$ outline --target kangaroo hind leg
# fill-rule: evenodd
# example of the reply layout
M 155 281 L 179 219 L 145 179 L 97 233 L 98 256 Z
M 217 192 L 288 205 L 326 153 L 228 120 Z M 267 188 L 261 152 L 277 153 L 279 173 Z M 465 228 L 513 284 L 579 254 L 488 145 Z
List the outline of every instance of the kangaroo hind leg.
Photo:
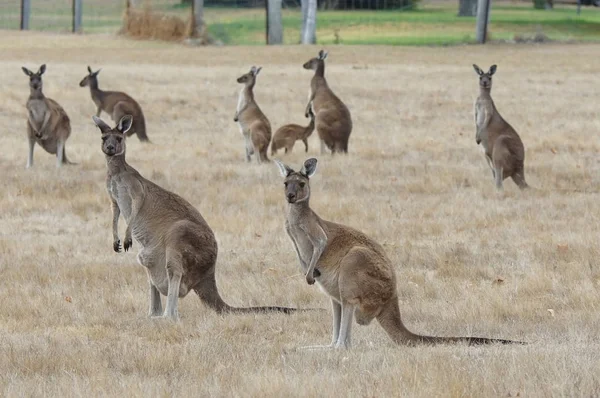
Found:
M 183 264 L 181 252 L 168 248 L 166 252 L 166 265 L 168 281 L 168 290 L 166 308 L 163 316 L 172 320 L 175 321 L 179 320 L 178 307 L 178 302 L 180 294 L 181 282 L 183 274 Z

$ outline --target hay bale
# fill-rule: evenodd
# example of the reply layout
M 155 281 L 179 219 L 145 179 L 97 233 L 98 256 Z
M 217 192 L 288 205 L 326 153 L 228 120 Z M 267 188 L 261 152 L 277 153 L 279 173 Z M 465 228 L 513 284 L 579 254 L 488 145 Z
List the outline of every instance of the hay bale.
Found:
M 142 39 L 149 39 L 169 41 L 182 41 L 188 38 L 193 37 L 201 39 L 203 45 L 212 43 L 205 28 L 200 32 L 196 32 L 192 17 L 187 22 L 177 16 L 154 12 L 148 4 L 143 9 L 139 10 L 132 7 L 127 7 L 123 19 L 123 25 L 119 33 L 133 38 Z

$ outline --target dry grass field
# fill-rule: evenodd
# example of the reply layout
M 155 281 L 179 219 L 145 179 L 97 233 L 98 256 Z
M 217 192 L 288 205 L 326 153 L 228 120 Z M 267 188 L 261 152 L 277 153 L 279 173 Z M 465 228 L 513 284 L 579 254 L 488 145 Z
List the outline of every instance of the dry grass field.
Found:
M 1 31 L 0 37 L 0 135 L 2 188 L 0 198 L 0 396 L 316 396 L 587 397 L 600 395 L 600 223 L 600 151 L 598 107 L 598 45 L 506 45 L 427 48 L 330 46 L 326 73 L 331 86 L 348 105 L 355 121 L 348 156 L 319 156 L 317 135 L 311 137 L 306 155 L 300 142 L 284 161 L 297 168 L 307 156 L 318 156 L 320 166 L 312 182 L 312 207 L 323 217 L 359 228 L 383 244 L 396 267 L 401 310 L 406 324 L 415 332 L 437 335 L 472 335 L 525 340 L 528 346 L 469 347 L 462 345 L 410 347 L 394 346 L 376 322 L 367 327 L 354 326 L 352 351 L 297 352 L 294 347 L 330 342 L 329 302 L 316 286 L 306 285 L 283 225 L 285 208 L 282 181 L 275 166 L 244 163 L 243 142 L 233 118 L 240 86 L 234 80 L 253 64 L 263 66 L 255 91 L 257 100 L 275 128 L 288 122 L 305 123 L 303 112 L 311 74 L 300 65 L 319 50 L 315 47 L 230 47 L 196 48 L 127 40 L 111 36 L 76 36 Z M 88 90 L 77 86 L 89 66 L 101 68 L 100 88 L 124 90 L 139 100 L 145 112 L 152 145 L 143 145 L 134 137 L 128 141 L 127 160 L 145 176 L 196 205 L 214 231 L 220 246 L 216 279 L 222 296 L 230 305 L 284 305 L 328 310 L 290 315 L 216 315 L 192 293 L 180 302 L 180 324 L 147 319 L 148 293 L 146 274 L 135 258 L 139 246 L 135 241 L 133 252 L 117 254 L 112 249 L 110 204 L 104 187 L 105 162 L 91 117 L 95 110 Z M 511 181 L 505 181 L 505 195 L 496 194 L 490 170 L 476 145 L 472 105 L 479 89 L 472 62 L 486 68 L 498 63 L 492 94 L 501 113 L 519 131 L 526 148 L 526 178 L 534 189 L 521 193 Z M 73 132 L 67 144 L 68 157 L 79 164 L 56 170 L 54 157 L 36 147 L 34 168 L 26 170 L 25 106 L 29 83 L 19 67 L 34 69 L 46 62 L 44 94 L 60 102 L 71 117 Z

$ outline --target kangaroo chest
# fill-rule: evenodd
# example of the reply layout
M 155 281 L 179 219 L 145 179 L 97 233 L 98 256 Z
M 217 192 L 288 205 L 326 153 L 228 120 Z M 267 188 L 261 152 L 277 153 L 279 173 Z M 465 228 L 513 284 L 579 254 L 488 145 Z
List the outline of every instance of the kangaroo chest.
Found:
M 112 177 L 107 180 L 107 190 L 111 198 L 112 199 L 117 202 L 121 214 L 125 220 L 129 225 L 131 214 L 131 210 L 132 206 L 131 199 L 124 185 L 125 184 L 119 184 L 119 177 Z
M 32 99 L 28 101 L 27 106 L 30 116 L 30 120 L 35 124 L 34 128 L 39 129 L 42 124 L 46 114 L 49 110 L 46 103 L 43 99 Z
M 290 224 L 288 221 L 286 224 L 286 230 L 295 247 L 297 254 L 301 261 L 301 265 L 304 271 L 306 271 L 312 257 L 313 251 L 313 246 L 304 230 L 298 225 Z

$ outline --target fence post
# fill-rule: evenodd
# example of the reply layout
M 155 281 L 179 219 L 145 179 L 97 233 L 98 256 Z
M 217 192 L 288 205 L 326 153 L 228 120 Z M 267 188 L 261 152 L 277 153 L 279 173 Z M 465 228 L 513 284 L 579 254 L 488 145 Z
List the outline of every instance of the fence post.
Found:
M 478 0 L 478 4 L 476 26 L 476 39 L 478 43 L 483 44 L 486 42 L 487 37 L 487 27 L 489 20 L 489 12 L 490 0 Z
M 77 33 L 81 32 L 82 24 L 82 0 L 73 0 L 73 24 L 72 29 L 73 33 Z
M 283 40 L 282 15 L 282 0 L 266 0 L 267 6 L 267 44 L 271 45 L 274 44 L 282 44 Z
M 20 29 L 23 30 L 29 30 L 29 23 L 30 19 L 31 5 L 30 0 L 21 0 L 21 14 Z

